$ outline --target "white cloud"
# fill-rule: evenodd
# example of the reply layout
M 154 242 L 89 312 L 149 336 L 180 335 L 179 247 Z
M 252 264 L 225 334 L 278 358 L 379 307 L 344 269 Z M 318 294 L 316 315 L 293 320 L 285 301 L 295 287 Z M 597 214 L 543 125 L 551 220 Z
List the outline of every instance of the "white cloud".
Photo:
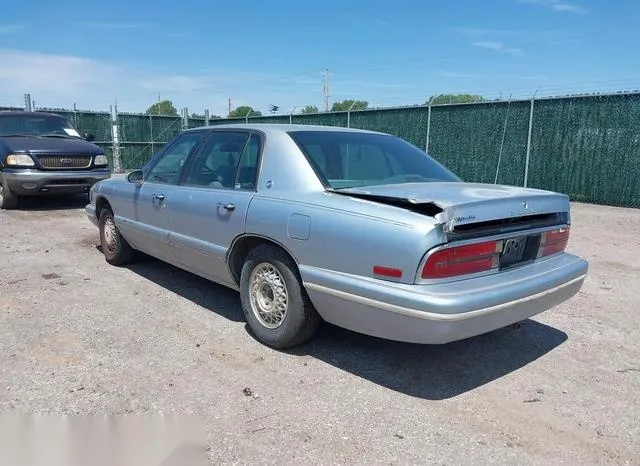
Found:
M 167 37 L 174 38 L 187 38 L 192 36 L 191 32 L 187 31 L 181 31 L 177 32 L 168 33 L 167 36 Z
M 81 57 L 4 49 L 0 50 L 0 106 L 23 106 L 23 95 L 29 92 L 37 107 L 72 108 L 75 102 L 79 108 L 93 110 L 107 110 L 116 100 L 121 111 L 142 112 L 158 99 L 158 93 L 163 98 L 171 99 L 177 108 L 188 107 L 191 112 L 201 112 L 208 107 L 213 114 L 226 115 L 229 97 L 233 106 L 250 105 L 264 113 L 270 103 L 286 108 L 305 104 L 321 93 L 321 80 L 313 82 L 289 76 L 249 71 L 217 69 L 200 70 L 189 74 L 175 74 L 140 67 L 134 64 L 114 63 Z
M 517 0 L 518 2 L 523 3 L 527 3 L 539 5 L 548 7 L 553 11 L 561 13 L 563 12 L 576 13 L 586 13 L 586 10 L 582 7 L 576 4 L 571 3 L 560 0 Z
M 82 27 L 93 29 L 106 29 L 110 30 L 127 29 L 144 29 L 150 27 L 151 25 L 147 23 L 143 23 L 115 22 L 84 22 L 80 23 Z
M 501 52 L 517 55 L 522 54 L 522 49 L 518 48 L 514 48 L 506 47 L 504 43 L 496 41 L 476 41 L 471 44 L 472 46 L 485 49 Z
M 25 24 L 0 24 L 0 35 L 9 35 L 18 33 L 26 29 L 27 25 Z
M 477 74 L 465 73 L 453 72 L 447 71 L 443 71 L 442 74 L 443 75 L 447 77 L 458 79 L 482 79 L 486 78 L 486 75 Z
M 399 83 L 380 82 L 361 80 L 344 80 L 340 82 L 341 87 L 342 86 L 369 87 L 373 88 L 392 89 L 404 89 L 410 87 L 405 84 Z

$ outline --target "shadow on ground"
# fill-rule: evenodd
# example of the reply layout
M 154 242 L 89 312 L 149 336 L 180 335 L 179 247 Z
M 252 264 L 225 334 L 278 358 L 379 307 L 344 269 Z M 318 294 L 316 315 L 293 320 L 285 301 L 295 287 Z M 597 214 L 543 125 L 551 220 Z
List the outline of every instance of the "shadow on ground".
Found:
M 243 322 L 244 318 L 240 305 L 239 296 L 237 292 L 226 287 L 214 283 L 210 281 L 163 262 L 142 254 L 138 254 L 137 261 L 127 266 L 128 269 L 146 279 L 151 281 L 164 288 L 185 298 L 202 307 L 218 314 L 225 318 L 234 322 Z
M 36 212 L 41 211 L 47 211 L 83 209 L 89 202 L 88 195 L 48 195 L 46 196 L 30 196 L 20 197 L 17 210 L 22 211 L 32 211 Z
M 525 366 L 541 357 L 566 341 L 568 337 L 564 332 L 532 320 L 526 320 L 518 331 L 510 327 L 462 341 L 433 346 L 402 343 L 366 336 L 327 324 L 322 325 L 313 339 L 306 344 L 285 352 L 298 356 L 307 355 L 386 388 L 419 398 L 434 400 L 441 400 L 457 396 L 486 384 Z M 244 322 L 238 292 L 215 284 L 165 263 L 144 256 L 142 260 L 129 266 L 130 270 L 187 299 L 234 322 Z
M 520 329 L 504 328 L 484 335 L 444 345 L 420 345 L 396 342 L 366 336 L 329 325 L 323 325 L 312 341 L 290 353 L 301 355 L 309 355 L 336 367 L 389 389 L 422 399 L 441 400 L 457 396 L 500 378 L 536 360 L 568 340 L 564 332 L 532 320 L 526 320 Z

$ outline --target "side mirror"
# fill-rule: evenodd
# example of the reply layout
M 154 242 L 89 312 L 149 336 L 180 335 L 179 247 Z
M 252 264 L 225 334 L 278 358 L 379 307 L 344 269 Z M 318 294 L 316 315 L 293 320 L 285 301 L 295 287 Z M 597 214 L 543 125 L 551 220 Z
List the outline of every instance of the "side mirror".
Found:
M 127 174 L 127 181 L 131 183 L 137 184 L 141 184 L 143 181 L 144 176 L 144 172 L 143 171 L 138 169 L 139 170 L 134 170 Z
M 89 142 L 91 142 L 95 140 L 95 136 L 91 133 L 87 132 L 89 133 L 84 133 L 84 139 Z

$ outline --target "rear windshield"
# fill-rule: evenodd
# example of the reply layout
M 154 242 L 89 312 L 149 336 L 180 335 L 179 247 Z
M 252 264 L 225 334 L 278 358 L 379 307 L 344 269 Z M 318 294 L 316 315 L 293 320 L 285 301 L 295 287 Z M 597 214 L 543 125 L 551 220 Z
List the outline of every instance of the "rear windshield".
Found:
M 365 186 L 417 182 L 461 181 L 458 177 L 421 150 L 400 138 L 394 136 L 371 133 L 362 133 L 339 131 L 293 131 L 290 135 L 306 156 L 326 186 L 335 189 Z

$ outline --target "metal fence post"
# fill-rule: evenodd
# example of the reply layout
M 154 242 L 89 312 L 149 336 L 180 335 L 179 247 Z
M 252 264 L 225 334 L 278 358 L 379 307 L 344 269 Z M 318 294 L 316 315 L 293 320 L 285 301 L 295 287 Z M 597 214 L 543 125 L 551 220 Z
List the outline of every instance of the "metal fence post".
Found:
M 248 125 L 249 117 L 249 116 L 252 112 L 252 110 L 249 110 L 245 116 L 245 121 Z
M 431 123 L 431 111 L 432 105 L 431 100 L 430 98 L 428 105 L 428 114 L 427 123 L 426 138 L 425 151 L 428 155 L 429 151 L 430 129 Z
M 182 111 L 183 115 L 182 116 L 182 129 L 188 129 L 189 125 L 189 119 L 188 108 L 186 107 L 184 107 Z
M 528 125 L 528 136 L 526 150 L 525 168 L 524 175 L 524 187 L 527 187 L 528 183 L 528 177 L 530 157 L 533 120 L 534 104 L 534 98 L 532 98 L 530 102 L 529 127 Z
M 205 109 L 204 115 L 205 117 L 205 126 L 209 126 L 210 124 L 210 116 L 209 109 Z
M 113 147 L 112 145 L 113 153 L 113 168 L 115 173 L 122 173 L 121 159 L 120 146 L 120 141 L 118 123 L 118 113 L 117 106 L 111 106 L 111 117 L 112 123 L 111 127 L 112 137 Z
M 152 156 L 155 152 L 154 142 L 153 127 L 153 117 L 150 113 L 149 117 L 150 133 L 150 138 L 151 148 Z
M 297 107 L 298 106 L 294 106 L 291 111 L 289 115 L 289 124 L 292 124 L 292 117 L 294 112 Z
M 347 112 L 347 128 L 350 128 L 350 121 L 351 111 L 354 105 L 355 105 L 355 101 L 353 101 Z

